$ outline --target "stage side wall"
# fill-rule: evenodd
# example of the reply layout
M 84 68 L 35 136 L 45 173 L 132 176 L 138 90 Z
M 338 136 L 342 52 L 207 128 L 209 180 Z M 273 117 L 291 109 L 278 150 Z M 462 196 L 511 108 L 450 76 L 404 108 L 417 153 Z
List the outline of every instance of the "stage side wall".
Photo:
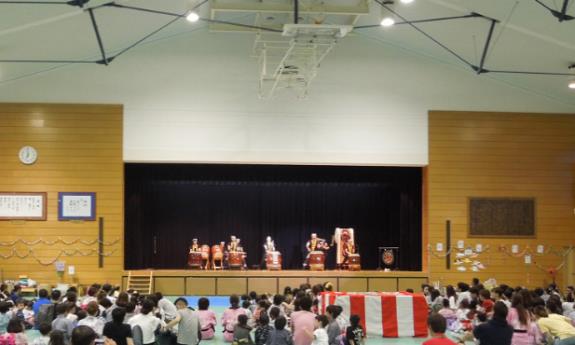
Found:
M 122 151 L 123 123 L 122 106 L 116 105 L 7 104 L 0 104 L 0 192 L 47 192 L 47 221 L 0 221 L 0 253 L 4 256 L 15 250 L 20 254 L 26 254 L 30 248 L 38 260 L 30 256 L 23 258 L 0 258 L 1 279 L 15 279 L 22 273 L 41 283 L 55 283 L 59 282 L 88 284 L 94 282 L 105 282 L 120 283 L 123 264 L 123 168 Z M 60 243 L 49 245 L 45 244 L 27 245 L 20 243 L 11 246 L 6 244 L 20 238 L 28 242 L 39 240 L 53 241 L 60 238 L 66 242 L 93 241 L 98 239 L 98 221 L 72 222 L 58 221 L 58 192 L 97 192 L 96 215 L 104 218 L 104 241 L 116 243 L 104 248 L 104 252 L 113 254 L 104 258 L 104 268 L 98 269 L 97 244 L 89 245 L 78 243 L 68 245 Z M 87 255 L 61 256 L 59 260 L 76 267 L 76 277 L 68 276 L 68 271 L 62 278 L 57 275 L 53 262 L 62 250 L 70 251 L 77 250 Z M 29 167 L 20 163 L 18 156 L 19 148 L 30 144 L 38 150 L 38 161 Z
M 561 264 L 564 259 L 552 254 L 533 256 L 534 264 L 526 265 L 523 256 L 517 258 L 508 256 L 500 251 L 499 246 L 506 245 L 511 251 L 511 244 L 518 244 L 521 252 L 527 245 L 534 249 L 540 244 L 560 250 L 565 246 L 574 245 L 575 237 L 574 192 L 575 144 L 575 115 L 566 115 L 509 113 L 430 111 L 429 116 L 429 148 L 428 189 L 429 241 L 434 250 L 437 242 L 445 243 L 445 222 L 449 219 L 452 225 L 452 245 L 455 246 L 458 240 L 464 240 L 466 246 L 480 243 L 490 248 L 478 258 L 488 267 L 482 272 L 457 272 L 455 264 L 447 271 L 445 259 L 430 256 L 430 280 L 447 284 L 459 281 L 470 281 L 473 276 L 483 280 L 492 277 L 512 285 L 533 286 L 551 282 L 550 276 L 541 269 Z M 474 196 L 497 197 L 536 197 L 536 239 L 493 238 L 468 238 L 468 198 Z M 558 275 L 558 281 L 562 283 L 572 279 L 572 264 L 567 263 Z

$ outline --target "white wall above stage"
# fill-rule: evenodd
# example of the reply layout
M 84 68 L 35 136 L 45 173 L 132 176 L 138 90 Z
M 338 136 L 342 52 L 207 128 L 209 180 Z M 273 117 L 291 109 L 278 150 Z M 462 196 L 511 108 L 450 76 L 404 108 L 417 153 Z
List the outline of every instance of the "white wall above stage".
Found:
M 469 72 L 360 35 L 346 37 L 324 61 L 307 99 L 301 100 L 288 93 L 269 100 L 259 100 L 257 92 L 257 62 L 249 57 L 254 35 L 234 33 L 210 33 L 202 29 L 145 44 L 120 57 L 108 67 L 96 65 L 70 65 L 47 72 L 11 81 L 5 76 L 0 84 L 0 102 L 21 102 L 121 103 L 125 105 L 124 142 L 124 160 L 130 162 L 219 162 L 309 164 L 406 165 L 424 166 L 428 163 L 427 111 L 431 109 L 551 112 L 574 112 L 574 106 L 523 90 L 485 76 L 477 76 Z M 38 71 L 49 66 L 37 66 Z

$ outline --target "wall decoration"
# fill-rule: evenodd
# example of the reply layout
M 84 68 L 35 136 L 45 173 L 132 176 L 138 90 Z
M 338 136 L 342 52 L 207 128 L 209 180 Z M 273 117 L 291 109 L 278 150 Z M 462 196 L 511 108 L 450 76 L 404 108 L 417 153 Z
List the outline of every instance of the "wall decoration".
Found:
M 87 220 L 91 221 L 95 220 L 96 214 L 95 212 L 96 208 L 96 194 L 92 192 L 60 192 L 58 195 L 58 220 Z
M 535 198 L 516 198 L 508 197 L 504 198 L 490 197 L 471 197 L 469 200 L 469 236 L 474 237 L 534 237 L 536 233 L 535 215 L 536 211 L 536 203 Z
M 0 220 L 46 220 L 47 216 L 46 210 L 47 206 L 47 194 L 44 192 L 0 192 Z

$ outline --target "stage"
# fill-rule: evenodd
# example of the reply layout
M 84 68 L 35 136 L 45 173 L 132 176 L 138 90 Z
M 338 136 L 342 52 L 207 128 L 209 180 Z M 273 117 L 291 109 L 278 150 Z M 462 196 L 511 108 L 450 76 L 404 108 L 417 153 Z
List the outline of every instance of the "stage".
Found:
M 387 272 L 376 270 L 348 271 L 338 270 L 317 271 L 297 270 L 268 271 L 262 270 L 159 270 L 151 270 L 153 272 L 154 290 L 161 291 L 164 295 L 177 296 L 222 296 L 234 294 L 243 294 L 253 290 L 259 293 L 282 293 L 285 286 L 296 287 L 303 283 L 308 283 L 312 285 L 328 281 L 332 282 L 336 291 L 360 292 L 377 291 L 391 292 L 404 291 L 409 288 L 419 291 L 421 284 L 428 282 L 428 272 L 416 271 L 393 271 Z M 132 274 L 140 275 L 149 274 L 150 270 L 132 270 Z M 123 288 L 127 285 L 128 271 L 125 271 L 122 280 Z

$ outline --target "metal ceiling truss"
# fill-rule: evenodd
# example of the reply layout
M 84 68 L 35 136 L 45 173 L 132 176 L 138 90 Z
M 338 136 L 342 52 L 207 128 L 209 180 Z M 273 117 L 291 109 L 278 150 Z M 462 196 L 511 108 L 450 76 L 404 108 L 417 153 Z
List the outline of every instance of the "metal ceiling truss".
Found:
M 83 64 L 90 63 L 108 65 L 116 58 L 135 47 L 180 19 L 185 18 L 187 13 L 176 13 L 140 7 L 124 5 L 113 1 L 96 6 L 85 8 L 90 0 L 52 1 L 6 1 L 0 0 L 0 4 L 25 5 L 64 5 L 82 8 L 89 16 L 96 38 L 101 58 L 96 60 L 39 59 L 0 59 L 0 63 L 34 63 Z M 408 25 L 432 41 L 478 74 L 494 73 L 509 74 L 539 75 L 556 76 L 575 76 L 571 73 L 531 71 L 520 71 L 489 69 L 485 67 L 487 55 L 489 50 L 494 30 L 499 21 L 477 13 L 471 13 L 466 15 L 415 20 L 408 20 L 392 8 L 394 1 L 388 0 L 372 0 L 382 7 L 402 20 L 394 25 Z M 170 21 L 156 29 L 114 55 L 107 55 L 103 41 L 96 19 L 95 11 L 105 7 L 144 12 L 173 17 Z M 422 29 L 416 24 L 475 18 L 487 20 L 490 24 L 479 64 L 475 65 Z M 212 11 L 212 18 L 199 18 L 200 21 L 216 24 L 222 24 L 240 28 L 255 30 L 261 32 L 281 33 L 283 30 L 257 25 L 252 25 L 215 19 L 213 16 L 214 10 L 225 12 L 225 8 L 216 6 Z M 539 4 L 549 10 L 560 22 L 575 19 L 575 17 L 566 14 L 570 0 L 564 0 L 560 11 L 555 10 L 546 5 L 540 0 L 534 0 Z M 298 23 L 302 11 L 299 0 L 293 0 L 292 10 L 294 23 Z M 269 4 L 262 3 L 254 5 L 254 11 L 267 12 L 279 11 L 277 8 L 265 8 Z M 378 27 L 381 25 L 368 25 L 356 26 L 352 29 L 362 29 Z M 196 10 L 210 0 L 203 0 L 189 11 Z M 357 16 L 367 13 L 362 10 L 348 13 Z M 285 68 L 280 66 L 281 73 L 286 73 Z M 315 61 L 320 61 L 326 55 L 322 53 L 320 59 Z M 331 48 L 327 49 L 328 53 L 333 47 L 330 43 Z M 212 0 L 215 5 L 218 1 Z
M 535 0 L 535 2 L 543 7 L 549 11 L 553 16 L 557 18 L 559 22 L 568 21 L 575 19 L 575 17 L 570 15 L 566 13 L 569 7 L 569 4 L 570 0 L 563 0 L 563 2 L 560 10 L 557 10 L 550 7 L 540 0 Z M 575 0 L 571 0 L 571 1 L 575 1 Z
M 389 6 L 395 2 L 391 0 L 373 0 L 385 9 L 402 20 L 401 24 L 406 24 L 419 32 L 466 65 L 477 74 L 495 73 L 502 74 L 542 75 L 551 76 L 575 76 L 575 74 L 558 72 L 530 71 L 521 71 L 505 70 L 487 69 L 485 66 L 487 54 L 490 48 L 490 45 L 495 27 L 499 22 L 498 20 L 476 13 L 472 13 L 466 16 L 437 18 L 434 20 L 410 21 Z M 452 20 L 464 18 L 482 18 L 490 22 L 486 39 L 481 56 L 481 59 L 479 65 L 474 65 L 462 56 L 442 43 L 434 37 L 416 25 L 414 24 L 423 22 Z M 564 0 L 564 8 L 569 0 Z

